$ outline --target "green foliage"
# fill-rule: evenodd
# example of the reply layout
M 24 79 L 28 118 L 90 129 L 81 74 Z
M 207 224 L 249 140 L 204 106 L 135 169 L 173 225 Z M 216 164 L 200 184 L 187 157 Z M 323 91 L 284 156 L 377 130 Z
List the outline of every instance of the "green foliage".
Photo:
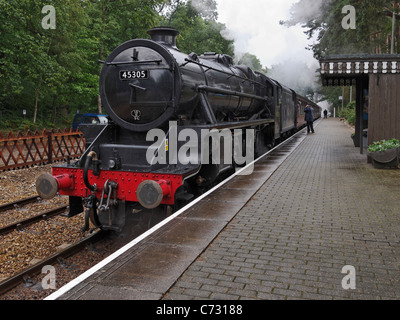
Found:
M 391 149 L 395 149 L 400 147 L 400 143 L 399 140 L 395 139 L 391 139 L 393 140 L 383 140 L 378 142 L 374 142 L 373 144 L 369 146 L 368 151 L 372 153 L 373 152 L 378 152 L 387 150 Z
M 180 50 L 188 54 L 194 52 L 200 55 L 205 52 L 210 52 L 223 53 L 234 56 L 233 41 L 227 40 L 222 37 L 221 32 L 225 27 L 223 24 L 216 22 L 217 16 L 215 0 L 204 0 L 200 1 L 196 1 L 195 4 L 190 1 L 176 1 L 174 9 L 162 19 L 161 24 L 172 27 L 179 30 L 180 34 L 177 38 L 177 45 Z
M 180 31 L 177 43 L 180 50 L 187 53 L 195 52 L 199 54 L 206 52 L 226 53 L 234 57 L 233 41 L 224 39 L 221 33 L 226 27 L 217 21 L 217 4 L 215 0 L 93 0 L 89 1 L 75 0 L 0 0 L 0 126 L 2 130 L 34 130 L 42 128 L 69 127 L 77 110 L 81 112 L 105 112 L 98 109 L 99 77 L 102 66 L 98 61 L 104 61 L 115 48 L 126 41 L 137 38 L 148 38 L 146 31 L 154 27 L 165 25 L 174 27 Z M 56 29 L 43 30 L 42 21 L 47 14 L 42 12 L 42 8 L 46 5 L 53 5 L 56 11 Z M 262 69 L 258 59 L 252 55 L 245 55 L 250 58 L 256 70 Z M 26 110 L 26 116 L 22 115 L 22 110 Z
M 356 111 L 355 109 L 356 103 L 355 101 L 351 101 L 344 109 L 339 109 L 338 114 L 339 117 L 342 118 L 346 119 L 346 120 L 349 124 L 353 125 L 355 124 L 356 116 Z
M 256 71 L 267 73 L 268 71 L 267 69 L 263 69 L 263 67 L 259 59 L 254 55 L 249 53 L 244 53 L 240 58 L 237 64 L 240 65 L 245 65 L 251 68 Z
M 80 102 L 89 101 L 88 88 L 93 87 L 93 83 L 83 82 L 79 80 L 90 76 L 90 70 L 86 70 L 88 52 L 86 48 L 81 46 L 82 42 L 79 42 L 80 30 L 85 27 L 88 19 L 81 0 L 71 0 L 66 4 L 62 0 L 44 1 L 7 1 L 0 0 L 0 19 L 6 22 L 0 26 L 2 36 L 0 40 L 0 109 L 2 113 L 1 124 L 16 130 L 21 127 L 20 120 L 23 109 L 27 110 L 27 116 L 25 122 L 29 119 L 33 122 L 32 128 L 38 123 L 44 123 L 49 120 L 61 122 L 57 109 L 62 104 L 64 109 L 69 107 L 71 97 L 75 96 Z M 56 10 L 56 29 L 43 30 L 42 21 L 46 14 L 42 14 L 43 6 L 52 4 Z M 77 87 L 86 89 L 77 97 Z
M 105 112 L 98 109 L 99 77 L 102 66 L 97 60 L 103 60 L 118 46 L 122 43 L 135 38 L 147 38 L 146 30 L 169 22 L 182 32 L 178 40 L 183 51 L 213 51 L 233 54 L 232 43 L 223 39 L 219 32 L 225 27 L 217 22 L 216 2 L 212 0 L 197 1 L 192 5 L 191 1 L 175 0 L 101 0 L 93 1 L 71 0 L 0 0 L 0 125 L 3 131 L 9 129 L 19 130 L 69 126 L 76 111 L 87 112 Z M 42 13 L 42 8 L 46 5 L 53 5 L 56 11 L 56 29 L 43 30 L 42 21 L 47 14 Z M 26 116 L 22 116 L 22 110 L 26 110 Z
M 311 38 L 317 38 L 315 44 L 310 47 L 317 59 L 323 56 L 337 54 L 374 53 L 378 52 L 383 53 L 390 53 L 390 42 L 387 41 L 387 36 L 391 33 L 392 25 L 392 21 L 390 18 L 392 9 L 399 12 L 399 7 L 393 8 L 394 1 L 390 0 L 367 0 L 369 1 L 349 0 L 321 1 L 317 2 L 310 0 L 301 0 L 292 7 L 290 20 L 281 22 L 283 24 L 290 26 L 300 24 L 307 29 L 306 34 Z M 356 9 L 356 29 L 344 29 L 342 26 L 342 20 L 346 17 L 342 12 L 344 7 L 350 5 Z M 397 53 L 399 49 L 399 42 L 396 49 Z

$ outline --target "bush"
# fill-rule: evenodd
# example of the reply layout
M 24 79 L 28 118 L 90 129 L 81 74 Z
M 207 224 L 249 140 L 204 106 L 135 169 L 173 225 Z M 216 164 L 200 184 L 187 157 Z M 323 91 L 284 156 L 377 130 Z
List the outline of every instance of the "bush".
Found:
M 355 109 L 356 103 L 355 101 L 351 101 L 344 109 L 340 110 L 339 109 L 338 115 L 340 118 L 344 118 L 350 125 L 354 125 L 355 123 L 356 117 L 356 113 Z
M 371 152 L 378 152 L 387 150 L 391 149 L 395 149 L 400 147 L 400 143 L 399 140 L 395 139 L 391 139 L 393 140 L 383 140 L 378 142 L 374 142 L 373 144 L 369 146 L 368 151 Z

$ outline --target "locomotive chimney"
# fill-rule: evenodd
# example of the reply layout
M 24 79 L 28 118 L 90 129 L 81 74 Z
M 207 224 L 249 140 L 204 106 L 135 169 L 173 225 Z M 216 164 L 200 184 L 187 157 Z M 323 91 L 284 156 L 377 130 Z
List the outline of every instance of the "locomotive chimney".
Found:
M 153 28 L 146 32 L 151 36 L 152 40 L 156 42 L 160 42 L 164 44 L 165 45 L 173 47 L 175 49 L 177 49 L 176 44 L 176 37 L 180 34 L 178 33 L 180 32 L 173 28 L 169 27 L 155 27 L 157 28 Z

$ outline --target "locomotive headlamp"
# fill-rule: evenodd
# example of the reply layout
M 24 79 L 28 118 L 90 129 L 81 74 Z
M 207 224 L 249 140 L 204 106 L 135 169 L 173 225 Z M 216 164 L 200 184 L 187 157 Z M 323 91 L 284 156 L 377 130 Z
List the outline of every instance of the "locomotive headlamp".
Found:
M 116 163 L 114 159 L 113 161 L 112 159 L 108 161 L 108 165 L 110 169 L 114 169 L 116 167 Z

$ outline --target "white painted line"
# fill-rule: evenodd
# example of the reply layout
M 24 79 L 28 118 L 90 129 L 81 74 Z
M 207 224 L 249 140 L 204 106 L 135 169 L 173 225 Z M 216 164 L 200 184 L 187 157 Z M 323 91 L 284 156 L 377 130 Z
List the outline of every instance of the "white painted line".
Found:
M 293 138 L 304 131 L 304 129 L 295 134 L 289 139 L 280 144 L 246 166 L 219 184 L 215 187 L 169 217 L 165 219 L 161 222 L 126 245 L 82 274 L 81 275 L 62 287 L 58 290 L 44 299 L 45 300 L 56 300 L 64 294 L 85 280 L 118 257 L 126 252 L 143 240 L 161 228 L 174 219 L 180 216 L 184 212 L 193 206 L 224 185 L 238 175 L 243 172 L 250 167 L 251 167 L 257 162 L 278 148 L 283 146 Z

